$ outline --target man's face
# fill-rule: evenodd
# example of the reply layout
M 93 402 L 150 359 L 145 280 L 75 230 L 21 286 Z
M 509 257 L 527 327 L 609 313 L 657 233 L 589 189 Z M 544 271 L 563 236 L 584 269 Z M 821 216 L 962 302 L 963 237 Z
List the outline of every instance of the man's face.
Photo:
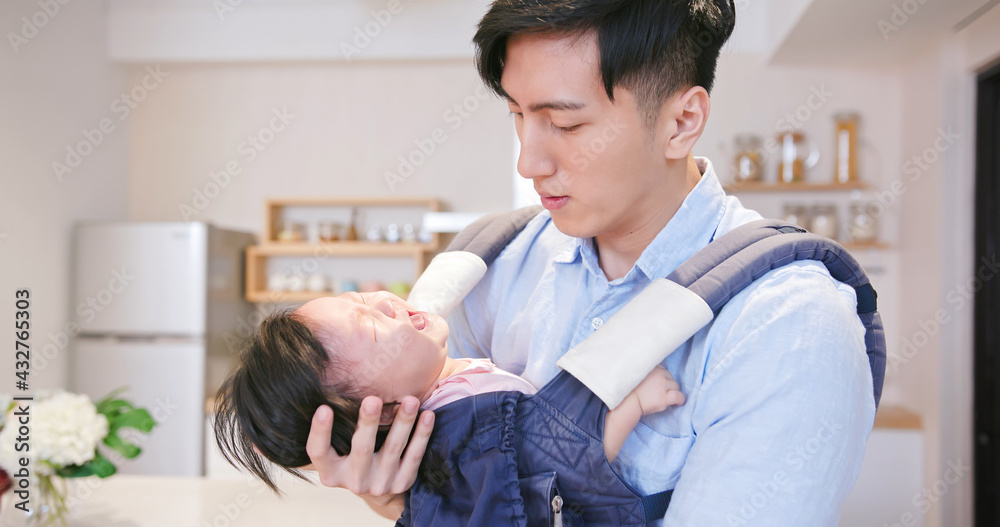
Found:
M 666 163 L 663 153 L 663 125 L 653 132 L 645 129 L 634 98 L 629 91 L 616 88 L 614 104 L 609 100 L 600 77 L 597 39 L 592 33 L 578 37 L 558 37 L 540 34 L 515 35 L 508 43 L 502 85 L 509 98 L 509 107 L 514 116 L 521 149 L 517 167 L 522 177 L 532 179 L 536 189 L 559 231 L 574 237 L 621 237 L 636 231 L 652 216 L 662 200 Z

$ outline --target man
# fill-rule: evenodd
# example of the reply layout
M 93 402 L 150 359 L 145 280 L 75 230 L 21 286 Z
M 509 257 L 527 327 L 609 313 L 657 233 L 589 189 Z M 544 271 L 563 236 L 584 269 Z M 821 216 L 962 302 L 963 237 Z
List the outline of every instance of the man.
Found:
M 540 387 L 556 375 L 558 358 L 598 328 L 653 279 L 664 277 L 719 235 L 761 217 L 724 194 L 710 162 L 690 155 L 709 117 L 711 91 L 718 54 L 734 27 L 735 6 L 728 0 L 497 0 L 482 20 L 476 38 L 479 71 L 487 85 L 508 101 L 521 143 L 518 172 L 532 180 L 545 208 L 495 261 L 486 276 L 451 317 L 450 352 L 489 359 Z M 857 475 L 874 417 L 872 385 L 853 289 L 832 279 L 820 263 L 795 263 L 768 273 L 730 301 L 716 319 L 664 362 L 689 399 L 685 406 L 643 419 L 613 464 L 624 479 L 644 495 L 675 488 L 664 526 L 758 525 L 836 526 L 841 505 Z M 414 403 L 404 404 L 384 448 L 371 455 L 380 401 L 368 400 L 375 420 L 359 425 L 351 456 L 339 459 L 329 448 L 329 409 L 317 410 L 308 451 L 325 484 L 350 488 L 391 518 L 402 508 L 398 495 L 411 485 L 433 421 L 431 415 L 422 415 L 409 449 L 400 459 L 402 447 L 418 413 Z M 650 312 L 653 323 L 670 324 Z

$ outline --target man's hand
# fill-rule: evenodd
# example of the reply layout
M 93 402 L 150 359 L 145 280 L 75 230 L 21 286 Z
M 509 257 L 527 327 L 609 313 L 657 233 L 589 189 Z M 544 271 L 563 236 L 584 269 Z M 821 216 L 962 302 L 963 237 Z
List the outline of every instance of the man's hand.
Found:
M 325 405 L 318 408 L 314 415 L 306 447 L 312 465 L 303 468 L 317 471 L 322 484 L 326 486 L 344 488 L 361 497 L 377 512 L 391 519 L 397 519 L 402 512 L 402 501 L 398 498 L 413 485 L 433 427 L 434 415 L 432 411 L 424 411 L 407 448 L 407 441 L 417 417 L 419 402 L 414 396 L 404 397 L 386 440 L 377 454 L 374 450 L 382 403 L 378 397 L 370 396 L 363 400 L 356 431 L 352 439 L 351 453 L 347 456 L 339 456 L 330 444 L 333 418 L 332 409 Z

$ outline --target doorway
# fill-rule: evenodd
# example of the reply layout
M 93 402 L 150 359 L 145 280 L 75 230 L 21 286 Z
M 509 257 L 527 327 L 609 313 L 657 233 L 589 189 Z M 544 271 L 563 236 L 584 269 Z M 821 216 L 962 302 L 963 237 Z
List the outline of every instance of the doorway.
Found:
M 977 108 L 975 208 L 975 276 L 976 292 L 974 302 L 974 409 L 975 525 L 983 527 L 1000 525 L 1000 271 L 997 267 L 1000 256 L 1000 64 L 980 75 L 978 79 Z

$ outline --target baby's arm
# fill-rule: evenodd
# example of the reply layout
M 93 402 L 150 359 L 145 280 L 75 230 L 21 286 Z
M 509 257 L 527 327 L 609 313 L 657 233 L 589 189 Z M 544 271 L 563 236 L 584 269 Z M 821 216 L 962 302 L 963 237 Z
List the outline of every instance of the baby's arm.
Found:
M 671 406 L 684 404 L 686 398 L 679 390 L 679 386 L 670 373 L 662 366 L 657 366 L 623 401 L 617 408 L 608 411 L 605 421 L 604 448 L 609 462 L 613 462 L 621 450 L 627 438 L 643 416 L 662 411 Z

